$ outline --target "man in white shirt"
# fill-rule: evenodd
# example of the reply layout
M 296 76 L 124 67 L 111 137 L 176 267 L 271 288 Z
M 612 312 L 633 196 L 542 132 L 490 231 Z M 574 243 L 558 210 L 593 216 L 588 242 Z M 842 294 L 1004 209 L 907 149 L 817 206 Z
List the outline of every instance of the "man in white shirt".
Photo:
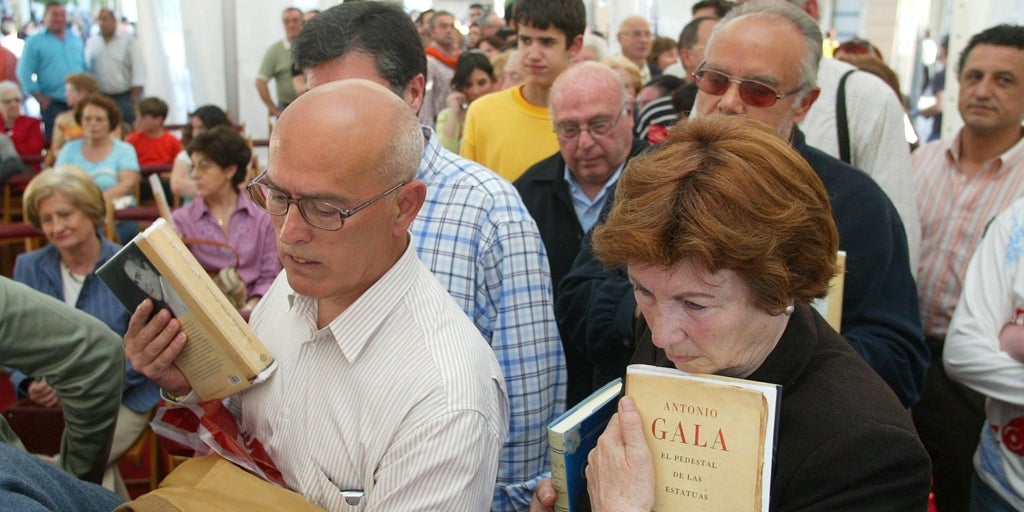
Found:
M 630 16 L 623 20 L 620 25 L 617 37 L 621 50 L 621 55 L 636 64 L 641 73 L 641 83 L 646 84 L 652 77 L 652 71 L 646 59 L 651 51 L 653 40 L 650 23 L 641 16 Z
M 508 407 L 502 375 L 492 352 L 475 327 L 416 254 L 409 227 L 424 202 L 427 187 L 415 177 L 424 142 L 416 117 L 403 100 L 382 86 L 363 80 L 350 80 L 320 85 L 299 97 L 283 114 L 271 137 L 268 169 L 248 186 L 255 203 L 273 216 L 283 271 L 252 313 L 252 328 L 278 361 L 278 369 L 269 379 L 228 399 L 228 408 L 236 413 L 241 429 L 261 441 L 290 488 L 327 510 L 350 510 L 344 495 L 361 494 L 361 510 L 486 510 L 491 501 L 500 450 L 508 431 Z M 172 364 L 187 338 L 163 310 L 146 323 L 151 306 L 147 300 L 134 314 L 126 336 L 126 351 L 135 368 L 184 402 L 195 400 L 182 374 Z
M 123 121 L 133 125 L 135 118 L 134 104 L 140 96 L 145 82 L 145 70 L 141 52 L 137 47 L 134 37 L 118 29 L 117 18 L 110 9 L 105 8 L 100 10 L 96 20 L 101 32 L 96 36 L 90 37 L 85 44 L 86 61 L 92 74 L 97 78 L 100 92 L 114 100 L 122 114 Z

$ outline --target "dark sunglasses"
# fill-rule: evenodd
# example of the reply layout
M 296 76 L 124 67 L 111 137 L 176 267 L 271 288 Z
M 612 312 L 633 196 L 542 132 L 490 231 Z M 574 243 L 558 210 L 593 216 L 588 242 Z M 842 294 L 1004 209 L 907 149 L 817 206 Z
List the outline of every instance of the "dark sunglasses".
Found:
M 717 96 L 725 94 L 732 82 L 739 85 L 739 94 L 742 101 L 748 105 L 755 107 L 769 107 L 773 105 L 780 99 L 796 94 L 803 89 L 803 85 L 789 92 L 781 94 L 767 84 L 752 80 L 742 80 L 717 71 L 705 69 L 702 64 L 693 74 L 697 88 L 705 93 Z

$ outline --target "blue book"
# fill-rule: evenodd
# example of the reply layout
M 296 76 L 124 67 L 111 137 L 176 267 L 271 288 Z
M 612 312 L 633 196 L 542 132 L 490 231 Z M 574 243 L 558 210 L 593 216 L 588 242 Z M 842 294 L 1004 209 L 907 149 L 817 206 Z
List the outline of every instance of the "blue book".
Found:
M 576 511 L 583 495 L 587 490 L 585 471 L 589 452 L 596 446 L 597 439 L 605 429 L 610 418 L 617 411 L 617 404 L 622 388 L 622 379 L 615 379 L 596 391 L 552 422 L 548 428 L 548 435 L 552 477 L 552 483 L 557 493 L 554 510 L 560 512 Z

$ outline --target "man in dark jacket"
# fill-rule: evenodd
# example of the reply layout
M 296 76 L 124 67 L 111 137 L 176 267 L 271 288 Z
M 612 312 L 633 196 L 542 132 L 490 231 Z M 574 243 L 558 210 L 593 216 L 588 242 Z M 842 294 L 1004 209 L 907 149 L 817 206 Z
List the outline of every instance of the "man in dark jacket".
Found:
M 610 196 L 627 160 L 647 146 L 633 137 L 632 102 L 619 75 L 606 65 L 594 62 L 585 62 L 569 68 L 553 84 L 551 94 L 551 114 L 559 146 L 559 152 L 533 165 L 514 183 L 526 207 L 537 222 L 549 259 L 555 299 L 559 294 L 559 281 L 568 271 L 579 250 L 584 234 L 593 226 Z M 568 373 L 567 407 L 571 407 L 603 382 L 594 382 L 594 372 L 586 354 L 570 343 L 562 330 Z
M 821 45 L 820 31 L 809 16 L 788 4 L 755 2 L 736 9 L 716 26 L 708 43 L 705 62 L 694 73 L 699 91 L 695 105 L 696 115 L 744 115 L 768 124 L 806 159 L 823 182 L 831 200 L 832 212 L 840 234 L 840 249 L 847 253 L 845 282 L 840 333 L 893 390 L 907 408 L 918 402 L 929 359 L 918 312 L 916 287 L 910 271 L 907 241 L 902 221 L 888 197 L 868 175 L 808 145 L 796 124 L 804 117 L 820 91 L 815 84 Z M 619 271 L 603 271 L 585 245 L 561 286 L 555 309 L 564 338 L 584 345 L 589 356 L 621 350 L 632 343 L 636 304 L 632 288 Z M 622 374 L 627 361 L 619 361 Z

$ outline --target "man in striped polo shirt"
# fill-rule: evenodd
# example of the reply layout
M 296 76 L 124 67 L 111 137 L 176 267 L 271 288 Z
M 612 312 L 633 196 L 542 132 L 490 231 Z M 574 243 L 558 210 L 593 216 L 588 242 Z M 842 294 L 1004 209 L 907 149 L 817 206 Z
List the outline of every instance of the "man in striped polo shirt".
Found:
M 1024 193 L 1024 130 L 1021 125 L 1024 120 L 1024 26 L 999 25 L 974 35 L 961 54 L 957 69 L 959 86 L 958 109 L 965 125 L 952 140 L 933 141 L 911 155 L 922 234 L 921 259 L 917 280 L 923 327 L 931 352 L 932 361 L 921 400 L 914 409 L 914 419 L 922 439 L 933 461 L 934 492 L 939 510 L 967 510 L 972 469 L 972 459 L 985 416 L 983 397 L 948 378 L 942 364 L 943 345 L 951 317 L 958 300 L 969 261 L 990 221 Z

